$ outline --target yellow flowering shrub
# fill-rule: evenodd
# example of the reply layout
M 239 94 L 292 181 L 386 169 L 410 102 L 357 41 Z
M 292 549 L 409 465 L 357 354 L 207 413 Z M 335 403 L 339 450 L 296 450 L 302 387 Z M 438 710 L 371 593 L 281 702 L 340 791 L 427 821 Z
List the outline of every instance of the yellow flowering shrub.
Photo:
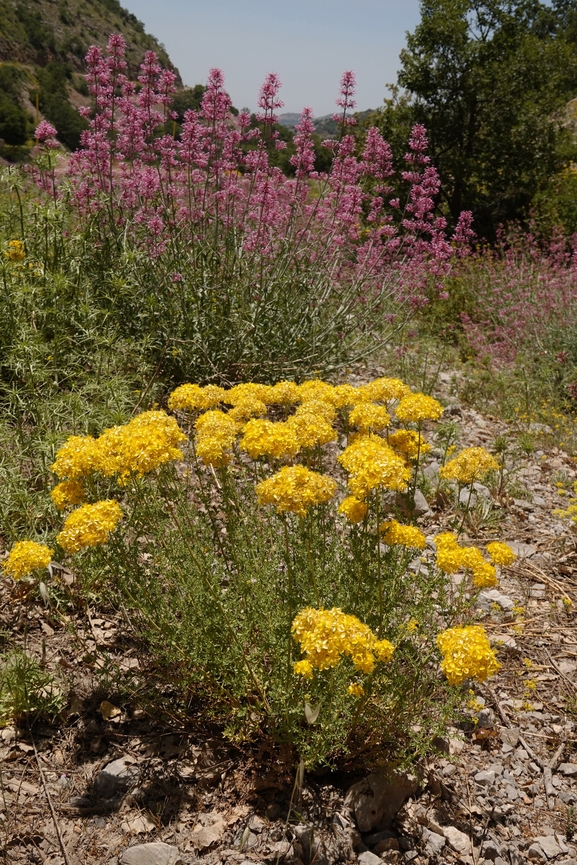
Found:
M 403 422 L 408 422 L 419 423 L 425 420 L 438 420 L 441 416 L 444 410 L 440 403 L 432 397 L 419 393 L 415 393 L 403 397 L 396 407 L 395 411 L 397 418 Z
M 59 545 L 68 553 L 74 553 L 84 548 L 105 544 L 123 516 L 122 510 L 115 500 L 104 500 L 96 503 L 83 505 L 69 515 L 56 539 Z
M 427 543 L 425 535 L 417 526 L 402 524 L 393 519 L 381 524 L 380 531 L 383 532 L 383 540 L 390 546 L 399 545 L 421 550 L 425 548 Z
M 283 468 L 271 477 L 257 484 L 256 489 L 259 505 L 274 505 L 278 513 L 289 512 L 301 516 L 305 516 L 309 507 L 327 502 L 335 496 L 337 485 L 333 479 L 310 470 L 300 464 Z
M 309 663 L 305 668 L 300 661 L 295 664 L 294 673 L 309 677 L 309 671 L 315 670 L 322 671 L 336 666 L 344 655 L 349 656 L 356 669 L 366 674 L 373 673 L 376 661 L 390 661 L 394 652 L 394 646 L 386 639 L 380 640 L 375 637 L 370 628 L 353 615 L 345 614 L 340 608 L 324 609 L 304 608 L 295 618 L 292 625 L 292 635 L 306 656 L 305 661 Z
M 336 415 L 336 410 L 335 406 L 328 402 L 323 401 L 319 399 L 308 399 L 297 406 L 294 417 L 314 416 L 321 419 L 325 420 L 328 424 L 332 424 Z
M 29 575 L 35 570 L 47 568 L 52 559 L 53 551 L 45 545 L 33 541 L 25 540 L 14 543 L 7 558 L 3 562 L 3 568 L 5 573 L 17 580 Z
M 334 390 L 334 386 L 318 379 L 305 381 L 298 386 L 298 396 L 300 402 L 306 402 L 312 400 L 317 400 L 330 403 L 333 397 Z
M 439 474 L 441 478 L 454 480 L 461 484 L 466 485 L 480 480 L 490 472 L 498 470 L 499 466 L 497 460 L 487 451 L 481 447 L 471 447 L 463 450 L 454 458 L 450 460 L 440 469 Z
M 478 625 L 451 628 L 439 634 L 437 638 L 437 643 L 443 656 L 441 667 L 450 685 L 461 685 L 466 679 L 473 678 L 483 682 L 501 668 L 491 647 L 484 629 Z
M 172 410 L 179 410 L 191 412 L 197 410 L 208 410 L 216 407 L 225 401 L 227 393 L 224 388 L 214 385 L 209 385 L 205 387 L 201 387 L 196 384 L 186 383 L 176 388 L 172 393 L 168 401 L 168 407 Z

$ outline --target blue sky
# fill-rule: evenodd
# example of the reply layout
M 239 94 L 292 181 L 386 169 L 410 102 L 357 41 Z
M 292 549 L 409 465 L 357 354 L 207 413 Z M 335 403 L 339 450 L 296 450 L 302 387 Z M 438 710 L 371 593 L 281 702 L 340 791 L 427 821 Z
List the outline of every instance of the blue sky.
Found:
M 172 60 L 179 69 L 185 84 L 205 83 L 210 67 L 222 68 L 234 106 L 255 109 L 259 86 L 268 72 L 277 72 L 283 84 L 281 95 L 285 103 L 284 111 L 298 111 L 309 105 L 317 117 L 332 112 L 342 71 L 353 68 L 357 77 L 357 110 L 379 107 L 386 94 L 386 84 L 395 82 L 406 31 L 412 31 L 419 20 L 419 0 L 262 0 L 123 0 L 123 5 L 144 23 L 146 30 L 164 44 Z

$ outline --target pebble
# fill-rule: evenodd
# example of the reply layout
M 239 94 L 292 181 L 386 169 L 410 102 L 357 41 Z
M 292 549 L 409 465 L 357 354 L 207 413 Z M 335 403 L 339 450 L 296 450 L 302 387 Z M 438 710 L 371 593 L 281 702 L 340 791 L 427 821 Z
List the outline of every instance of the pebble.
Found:
M 425 850 L 431 855 L 439 854 L 446 844 L 446 838 L 442 835 L 440 835 L 425 828 L 422 831 L 422 836 L 425 846 Z
M 452 849 L 459 853 L 463 853 L 466 851 L 470 851 L 471 847 L 471 840 L 467 835 L 456 828 L 451 826 L 443 827 L 443 834 L 449 845 Z
M 124 851 L 121 861 L 122 865 L 183 865 L 183 861 L 180 855 L 178 848 L 161 842 L 153 842 L 153 843 L 137 845 Z
M 140 775 L 140 769 L 132 761 L 131 757 L 125 756 L 117 759 L 109 763 L 99 772 L 94 781 L 94 790 L 97 795 L 104 798 L 112 798 L 130 787 L 132 783 L 135 783 Z
M 474 780 L 479 784 L 485 786 L 492 786 L 495 781 L 495 772 L 492 770 L 484 770 L 479 772 L 474 776 Z
M 557 771 L 567 777 L 572 777 L 577 776 L 577 764 L 569 763 L 561 763 L 558 768 Z
M 363 851 L 358 857 L 358 861 L 359 865 L 383 865 L 383 861 L 382 858 L 369 851 Z

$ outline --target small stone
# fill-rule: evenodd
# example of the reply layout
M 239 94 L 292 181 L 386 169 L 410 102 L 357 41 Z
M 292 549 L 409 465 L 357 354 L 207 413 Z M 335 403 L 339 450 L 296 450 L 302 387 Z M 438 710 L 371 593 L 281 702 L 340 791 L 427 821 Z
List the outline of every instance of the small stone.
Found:
M 443 827 L 443 834 L 452 849 L 459 853 L 464 853 L 471 850 L 471 842 L 469 836 L 454 827 Z
M 535 840 L 539 845 L 549 860 L 552 859 L 560 855 L 560 854 L 569 852 L 565 842 L 559 843 L 557 835 L 545 835 L 543 836 L 538 836 Z
M 547 857 L 541 847 L 538 843 L 532 843 L 526 852 L 527 857 L 530 861 L 539 862 L 547 862 Z
M 479 772 L 474 776 L 474 780 L 480 785 L 489 787 L 493 785 L 495 781 L 495 772 L 491 770 L 485 770 Z
M 577 796 L 572 791 L 568 790 L 561 790 L 558 795 L 559 799 L 565 804 L 569 805 L 577 801 Z
M 364 838 L 365 843 L 370 847 L 373 847 L 383 841 L 391 839 L 396 839 L 395 833 L 389 830 L 384 830 L 379 832 L 373 833 L 369 835 Z
M 137 845 L 124 851 L 121 861 L 122 865 L 183 865 L 183 861 L 177 848 L 162 842 L 153 842 L 153 843 Z
M 444 836 L 433 832 L 423 827 L 423 835 L 422 835 L 426 851 L 430 855 L 435 855 L 439 854 L 446 844 L 446 840 Z
M 521 542 L 515 541 L 508 541 L 507 543 L 511 548 L 518 558 L 529 558 L 537 553 L 537 547 L 533 545 Z
M 518 747 L 515 752 L 517 758 L 521 760 L 528 760 L 529 756 L 527 752 L 524 748 Z
M 482 847 L 481 852 L 484 857 L 489 860 L 496 861 L 500 856 L 501 851 L 498 845 L 491 839 L 489 839 L 483 843 Z
M 346 796 L 345 803 L 354 813 L 358 828 L 362 832 L 369 832 L 377 826 L 388 827 L 407 798 L 415 793 L 418 787 L 418 780 L 413 776 L 405 774 L 380 772 L 382 773 L 372 773 L 362 780 L 351 786 Z
M 508 727 L 499 727 L 499 737 L 504 744 L 506 744 L 512 748 L 516 748 L 519 740 L 520 734 L 520 728 L 514 727 L 506 728 Z
M 137 765 L 133 765 L 131 757 L 121 757 L 109 763 L 99 772 L 94 781 L 94 790 L 97 795 L 104 798 L 111 798 L 128 789 L 131 785 L 136 782 L 141 773 Z
M 569 763 L 561 763 L 558 768 L 557 771 L 567 777 L 573 777 L 577 775 L 577 764 Z
M 493 604 L 497 604 L 503 611 L 508 612 L 512 611 L 514 606 L 514 602 L 513 600 L 496 589 L 492 589 L 490 590 L 482 591 L 479 595 L 477 602 L 478 608 L 487 611 L 491 611 L 493 607 Z
M 369 851 L 366 851 L 361 853 L 358 857 L 358 861 L 359 865 L 383 865 L 383 861 L 380 857 Z

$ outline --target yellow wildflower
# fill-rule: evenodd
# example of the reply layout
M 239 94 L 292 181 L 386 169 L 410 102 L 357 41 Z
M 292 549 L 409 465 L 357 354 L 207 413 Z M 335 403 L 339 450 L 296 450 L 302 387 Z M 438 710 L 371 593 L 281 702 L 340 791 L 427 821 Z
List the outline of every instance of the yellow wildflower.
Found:
M 364 695 L 364 689 L 360 684 L 356 683 L 351 683 L 348 688 L 348 693 L 352 696 L 359 698 Z
M 488 472 L 498 470 L 499 466 L 497 460 L 487 451 L 481 447 L 472 447 L 465 449 L 454 458 L 448 461 L 439 471 L 440 477 L 455 480 L 461 484 L 470 484 L 483 478 Z
M 123 517 L 123 513 L 117 502 L 113 500 L 104 500 L 96 503 L 83 505 L 71 513 L 66 520 L 62 530 L 57 537 L 57 541 L 64 550 L 69 553 L 74 553 L 86 547 L 101 545 L 107 542 L 111 533 Z
M 295 675 L 300 675 L 308 679 L 313 679 L 313 669 L 312 665 L 309 660 L 304 659 L 293 664 L 293 671 Z
M 268 404 L 276 404 L 289 405 L 297 403 L 300 399 L 299 388 L 294 382 L 283 380 L 272 386 L 267 393 L 267 397 L 263 400 Z
M 379 436 L 373 434 L 359 436 L 353 440 L 338 458 L 342 465 L 351 476 L 348 483 L 352 493 L 359 499 L 365 499 L 374 488 L 381 486 L 387 489 L 398 491 L 405 491 L 410 477 L 410 471 L 406 466 L 402 458 L 397 455 Z
M 317 399 L 311 399 L 303 402 L 296 409 L 294 417 L 307 416 L 313 415 L 323 419 L 330 424 L 333 422 L 336 415 L 336 408 L 330 403 Z
M 365 673 L 371 673 L 377 660 L 385 662 L 391 660 L 395 648 L 388 640 L 378 640 L 367 625 L 363 624 L 357 617 L 346 614 L 339 608 L 328 610 L 323 609 L 305 608 L 298 613 L 293 622 L 292 629 L 293 637 L 300 646 L 312 668 L 320 671 L 334 667 L 338 664 L 343 655 L 349 655 L 356 669 Z
M 402 398 L 395 409 L 396 416 L 403 422 L 413 422 L 418 423 L 425 420 L 436 420 L 440 418 L 444 410 L 440 403 L 431 397 L 421 393 L 413 393 Z
M 386 408 L 370 402 L 360 403 L 349 413 L 349 420 L 352 425 L 358 427 L 360 431 L 365 432 L 381 430 L 389 426 L 391 419 L 389 414 Z
M 429 451 L 431 446 L 425 441 L 419 432 L 410 430 L 399 430 L 389 435 L 388 440 L 389 445 L 399 452 L 403 454 L 409 459 L 413 459 L 419 455 L 424 455 Z
M 88 474 L 99 467 L 99 452 L 96 441 L 92 436 L 71 436 L 57 452 L 55 461 L 49 468 L 60 478 L 71 480 L 78 479 Z
M 322 445 L 337 439 L 337 434 L 329 422 L 322 417 L 317 415 L 306 413 L 293 415 L 285 422 L 293 431 L 300 448 L 311 448 L 317 445 Z
M 267 414 L 267 406 L 262 400 L 255 398 L 247 398 L 238 401 L 228 414 L 235 422 L 245 423 L 251 418 L 257 416 L 263 416 Z
M 389 546 L 395 545 L 399 545 L 421 550 L 426 547 L 426 538 L 422 531 L 416 526 L 402 524 L 393 519 L 381 524 L 380 531 L 385 532 L 383 539 Z
M 85 500 L 86 494 L 84 487 L 78 480 L 68 480 L 60 483 L 52 489 L 50 494 L 53 501 L 58 510 L 63 510 L 72 505 L 76 505 L 80 504 Z
M 170 461 L 182 460 L 182 451 L 176 446 L 186 438 L 175 420 L 163 411 L 148 411 L 137 415 L 127 424 L 106 429 L 97 440 L 98 460 L 97 469 L 108 477 L 117 475 L 119 483 L 124 484 L 129 476 L 141 477 L 145 474 L 151 472 Z
M 334 390 L 334 386 L 317 379 L 315 380 L 307 380 L 298 386 L 298 394 L 300 402 L 306 402 L 312 400 L 318 400 L 330 403 Z
M 491 648 L 486 634 L 483 628 L 477 624 L 473 626 L 457 627 L 446 630 L 438 635 L 437 642 L 443 656 L 441 667 L 451 685 L 459 685 L 469 678 L 475 678 L 482 682 L 496 673 L 500 669 L 495 653 Z
M 207 410 L 215 407 L 221 403 L 226 401 L 227 392 L 221 387 L 214 385 L 209 385 L 205 387 L 200 387 L 199 385 L 187 383 L 176 388 L 168 399 L 168 407 L 172 410 L 182 410 L 193 411 L 197 409 Z
M 249 382 L 236 385 L 225 392 L 224 402 L 237 407 L 241 403 L 257 400 L 263 403 L 268 402 L 272 388 L 264 384 Z
M 337 484 L 333 479 L 310 470 L 301 465 L 297 465 L 283 468 L 271 477 L 257 484 L 256 489 L 259 505 L 269 504 L 274 505 L 278 513 L 287 512 L 294 513 L 300 516 L 305 516 L 307 511 L 310 506 L 327 502 L 335 495 Z
M 348 384 L 342 384 L 334 387 L 332 394 L 329 395 L 328 399 L 337 409 L 355 405 L 359 401 L 360 397 L 359 393 L 360 389 Z
M 361 501 L 354 496 L 347 496 L 342 502 L 338 509 L 339 513 L 344 514 L 351 523 L 355 524 L 361 522 L 365 517 L 368 511 L 368 505 L 364 502 Z
M 245 425 L 240 443 L 241 449 L 246 451 L 253 459 L 263 456 L 271 456 L 277 458 L 283 458 L 295 456 L 301 448 L 293 427 L 287 422 L 274 422 L 266 420 L 252 419 Z
M 195 426 L 197 432 L 195 442 L 197 456 L 207 465 L 221 467 L 229 463 L 230 451 L 235 441 L 239 428 L 235 418 L 219 410 L 212 410 L 204 413 L 198 417 Z
M 7 558 L 3 563 L 3 568 L 6 574 L 17 580 L 30 574 L 35 570 L 48 567 L 52 558 L 53 551 L 46 546 L 37 542 L 25 540 L 17 542 L 13 545 Z
M 503 542 L 492 542 L 486 545 L 486 549 L 489 555 L 491 560 L 494 564 L 506 566 L 510 565 L 515 560 L 516 555 L 509 545 Z
M 383 377 L 374 380 L 358 389 L 360 400 L 364 401 L 387 402 L 394 400 L 400 400 L 411 394 L 410 388 L 399 379 L 395 379 Z
M 3 254 L 12 261 L 22 261 L 25 257 L 25 247 L 23 241 L 19 240 L 11 240 L 8 244 L 8 250 Z

